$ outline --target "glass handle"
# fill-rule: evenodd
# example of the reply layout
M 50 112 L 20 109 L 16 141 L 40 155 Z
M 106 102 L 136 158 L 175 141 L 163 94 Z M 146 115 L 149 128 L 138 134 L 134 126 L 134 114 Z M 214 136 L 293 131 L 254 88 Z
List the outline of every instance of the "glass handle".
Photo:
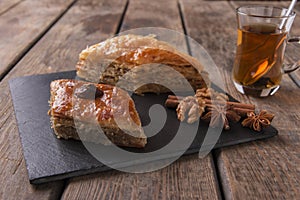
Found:
M 285 64 L 283 65 L 283 69 L 284 73 L 290 73 L 300 68 L 300 60 L 299 60 L 294 63 L 289 64 Z M 293 43 L 300 44 L 300 37 L 292 37 L 288 39 L 288 44 L 289 44 Z

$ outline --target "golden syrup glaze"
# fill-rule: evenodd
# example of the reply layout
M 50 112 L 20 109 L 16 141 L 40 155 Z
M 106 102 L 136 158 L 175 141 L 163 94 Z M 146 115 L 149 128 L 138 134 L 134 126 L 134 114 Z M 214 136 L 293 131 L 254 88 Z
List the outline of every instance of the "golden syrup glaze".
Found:
M 51 90 L 51 99 L 50 104 L 51 108 L 50 111 L 51 115 L 56 117 L 73 119 L 76 115 L 76 119 L 84 122 L 93 123 L 97 123 L 104 126 L 108 124 L 114 124 L 116 118 L 118 118 L 118 123 L 125 124 L 132 125 L 132 120 L 136 125 L 141 126 L 141 123 L 133 101 L 130 97 L 127 92 L 119 88 L 105 84 L 97 84 L 89 83 L 81 81 L 64 79 L 62 80 L 56 80 L 52 82 L 50 86 Z M 104 92 L 101 98 L 91 99 L 78 98 L 74 93 L 77 89 L 87 84 L 93 84 L 100 90 Z
M 208 73 L 204 69 L 201 63 L 195 58 L 185 53 L 178 50 L 173 46 L 163 41 L 158 40 L 152 35 L 145 36 L 128 34 L 130 35 L 123 35 L 111 38 L 99 43 L 86 48 L 79 55 L 79 60 L 76 66 L 78 77 L 93 82 L 101 82 L 115 85 L 119 79 L 121 77 L 127 72 L 136 68 L 147 73 L 148 73 L 145 66 L 151 66 L 155 70 L 160 70 L 161 66 L 165 66 L 170 67 L 185 76 L 195 90 L 204 87 L 208 87 L 210 84 Z M 156 93 L 169 91 L 162 87 L 149 87 L 133 91 L 130 87 L 125 89 L 137 93 L 155 92 Z M 185 91 L 186 88 L 182 89 L 181 84 L 176 82 L 170 77 L 166 77 L 172 81 L 175 89 L 179 91 Z M 131 83 L 135 80 L 135 78 L 128 82 Z
M 126 63 L 138 65 L 146 64 L 151 63 L 158 63 L 174 65 L 180 66 L 184 66 L 191 65 L 196 68 L 199 72 L 203 71 L 203 66 L 199 61 L 185 53 L 179 51 L 174 47 L 166 42 L 162 41 L 156 39 L 154 35 L 143 36 L 139 35 L 127 34 L 129 35 L 123 35 L 116 37 L 111 38 L 97 44 L 91 46 L 85 49 L 80 53 L 79 57 L 79 61 L 77 65 L 77 69 L 84 68 L 90 63 L 96 63 L 105 60 L 117 61 L 121 63 Z

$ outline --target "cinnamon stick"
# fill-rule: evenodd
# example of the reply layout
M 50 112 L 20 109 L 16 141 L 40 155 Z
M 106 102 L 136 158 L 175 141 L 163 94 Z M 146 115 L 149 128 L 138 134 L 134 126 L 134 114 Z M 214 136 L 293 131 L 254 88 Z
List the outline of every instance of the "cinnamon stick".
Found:
M 249 109 L 253 110 L 255 109 L 255 105 L 251 104 L 247 104 L 238 102 L 234 102 L 226 101 L 228 102 L 220 101 L 213 101 L 209 99 L 205 99 L 205 101 L 204 99 L 205 103 L 209 105 L 210 104 L 216 103 L 217 104 L 221 104 L 221 105 L 226 103 L 227 106 L 229 106 L 237 108 Z
M 226 104 L 226 105 L 238 110 L 239 111 L 243 112 L 251 110 L 252 111 L 256 110 L 255 109 L 255 105 L 242 103 L 238 102 L 234 102 L 226 101 L 228 102 L 220 101 L 213 101 L 209 99 L 205 99 L 205 104 L 208 106 L 214 104 L 212 103 L 221 104 Z M 179 96 L 169 95 L 167 100 L 166 101 L 165 105 L 168 107 L 172 108 L 176 108 L 179 103 L 179 101 L 183 99 L 183 97 Z
M 232 107 L 229 109 L 235 111 L 238 115 L 242 117 L 246 117 L 248 112 L 254 112 L 254 109 L 240 108 Z M 207 111 L 210 111 L 214 108 L 210 107 L 213 105 L 207 105 Z
M 175 99 L 170 99 L 168 98 L 165 103 L 165 106 L 171 108 L 177 108 L 178 104 L 179 104 L 179 100 Z
M 185 97 L 180 96 L 170 95 L 168 95 L 168 99 L 179 100 L 181 100 Z
M 256 109 L 252 109 L 238 108 L 233 108 L 233 109 L 236 113 L 242 117 L 246 117 L 247 115 L 247 113 L 252 112 L 256 111 L 254 110 Z

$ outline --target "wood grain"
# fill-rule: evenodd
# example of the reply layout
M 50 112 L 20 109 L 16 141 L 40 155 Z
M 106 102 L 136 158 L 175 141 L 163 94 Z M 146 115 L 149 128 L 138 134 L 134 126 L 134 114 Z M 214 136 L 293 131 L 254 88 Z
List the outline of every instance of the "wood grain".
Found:
M 2 50 L 0 53 L 0 80 L 5 74 L 22 56 L 39 38 L 55 21 L 68 7 L 74 0 L 45 0 L 41 1 L 37 0 L 29 0 L 27 1 L 23 1 L 18 4 L 17 5 L 0 16 L 0 42 L 1 40 L 0 46 Z
M 131 0 L 129 3 L 128 9 L 125 16 L 121 27 L 121 31 L 124 31 L 130 29 L 145 27 L 160 27 L 167 28 L 183 32 L 182 25 L 179 12 L 177 3 L 172 0 L 158 1 L 159 0 L 149 1 L 144 0 L 140 1 L 136 0 Z
M 21 1 L 25 1 L 23 0 L 1 0 L 0 3 L 0 16 L 4 13 L 11 9 L 21 2 Z
M 89 44 L 93 44 L 113 35 L 117 27 L 126 3 L 121 0 L 106 1 L 90 0 L 83 0 L 77 2 L 57 23 L 26 55 L 5 77 L 0 84 L 1 93 L 0 94 L 0 110 L 1 114 L 0 119 L 0 181 L 2 186 L 0 189 L 0 199 L 55 199 L 59 197 L 62 192 L 63 186 L 63 182 L 56 182 L 35 187 L 29 184 L 21 147 L 20 143 L 8 86 L 8 80 L 15 77 L 43 73 L 47 73 L 59 71 L 72 70 L 77 62 L 79 52 Z
M 98 174 L 82 178 L 71 179 L 68 184 L 64 192 L 62 199 L 151 199 L 220 199 L 218 184 L 214 171 L 214 167 L 211 154 L 204 159 L 198 159 L 196 155 L 189 157 L 184 157 L 177 162 L 161 170 L 153 172 L 138 174 L 131 174 L 112 171 Z M 157 0 L 153 1 L 141 1 L 135 0 L 129 2 L 128 7 L 121 30 L 122 31 L 137 27 L 156 26 L 171 28 L 179 31 L 183 31 L 182 29 L 178 7 L 176 1 L 161 1 Z
M 290 80 L 288 76 L 284 76 L 281 88 L 274 96 L 260 99 L 246 96 L 239 94 L 234 88 L 230 78 L 230 73 L 234 55 L 236 38 L 236 25 L 234 9 L 237 4 L 249 4 L 249 2 L 241 2 L 235 1 L 230 5 L 226 2 L 201 2 L 194 0 L 180 1 L 182 6 L 187 29 L 187 32 L 204 46 L 210 53 L 216 63 L 220 68 L 229 93 L 241 101 L 255 104 L 258 109 L 266 109 L 276 114 L 276 116 L 272 124 L 279 130 L 279 136 L 268 140 L 255 142 L 221 149 L 220 151 L 216 152 L 216 157 L 222 184 L 224 197 L 227 199 L 298 199 L 300 196 L 299 189 L 300 181 L 300 171 L 299 167 L 300 161 L 299 152 L 300 131 L 299 127 L 300 111 L 299 105 L 300 92 L 296 85 Z M 282 2 L 268 2 L 273 5 L 282 5 Z
M 215 199 L 220 198 L 216 192 L 217 183 L 214 176 L 209 173 L 214 166 L 210 155 L 203 159 L 199 159 L 196 155 L 182 157 L 171 165 L 160 170 L 152 172 L 140 174 L 131 174 L 114 171 L 103 173 L 99 173 L 81 178 L 81 177 L 72 179 L 64 193 L 62 199 L 66 200 L 79 199 L 138 199 L 142 200 L 153 199 Z

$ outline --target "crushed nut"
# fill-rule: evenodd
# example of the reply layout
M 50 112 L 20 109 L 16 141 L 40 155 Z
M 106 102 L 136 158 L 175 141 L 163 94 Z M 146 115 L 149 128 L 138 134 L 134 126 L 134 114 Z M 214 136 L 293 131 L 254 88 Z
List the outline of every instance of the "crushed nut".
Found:
M 184 121 L 187 116 L 187 123 L 191 124 L 192 123 L 196 122 L 200 117 L 204 111 L 205 109 L 205 102 L 197 98 L 192 96 L 188 96 L 181 100 L 176 110 L 177 112 L 177 116 L 180 121 Z
M 211 88 L 200 88 L 202 89 L 197 89 L 195 96 L 198 97 L 208 99 L 222 100 L 229 101 L 229 98 L 226 94 L 218 92 Z

